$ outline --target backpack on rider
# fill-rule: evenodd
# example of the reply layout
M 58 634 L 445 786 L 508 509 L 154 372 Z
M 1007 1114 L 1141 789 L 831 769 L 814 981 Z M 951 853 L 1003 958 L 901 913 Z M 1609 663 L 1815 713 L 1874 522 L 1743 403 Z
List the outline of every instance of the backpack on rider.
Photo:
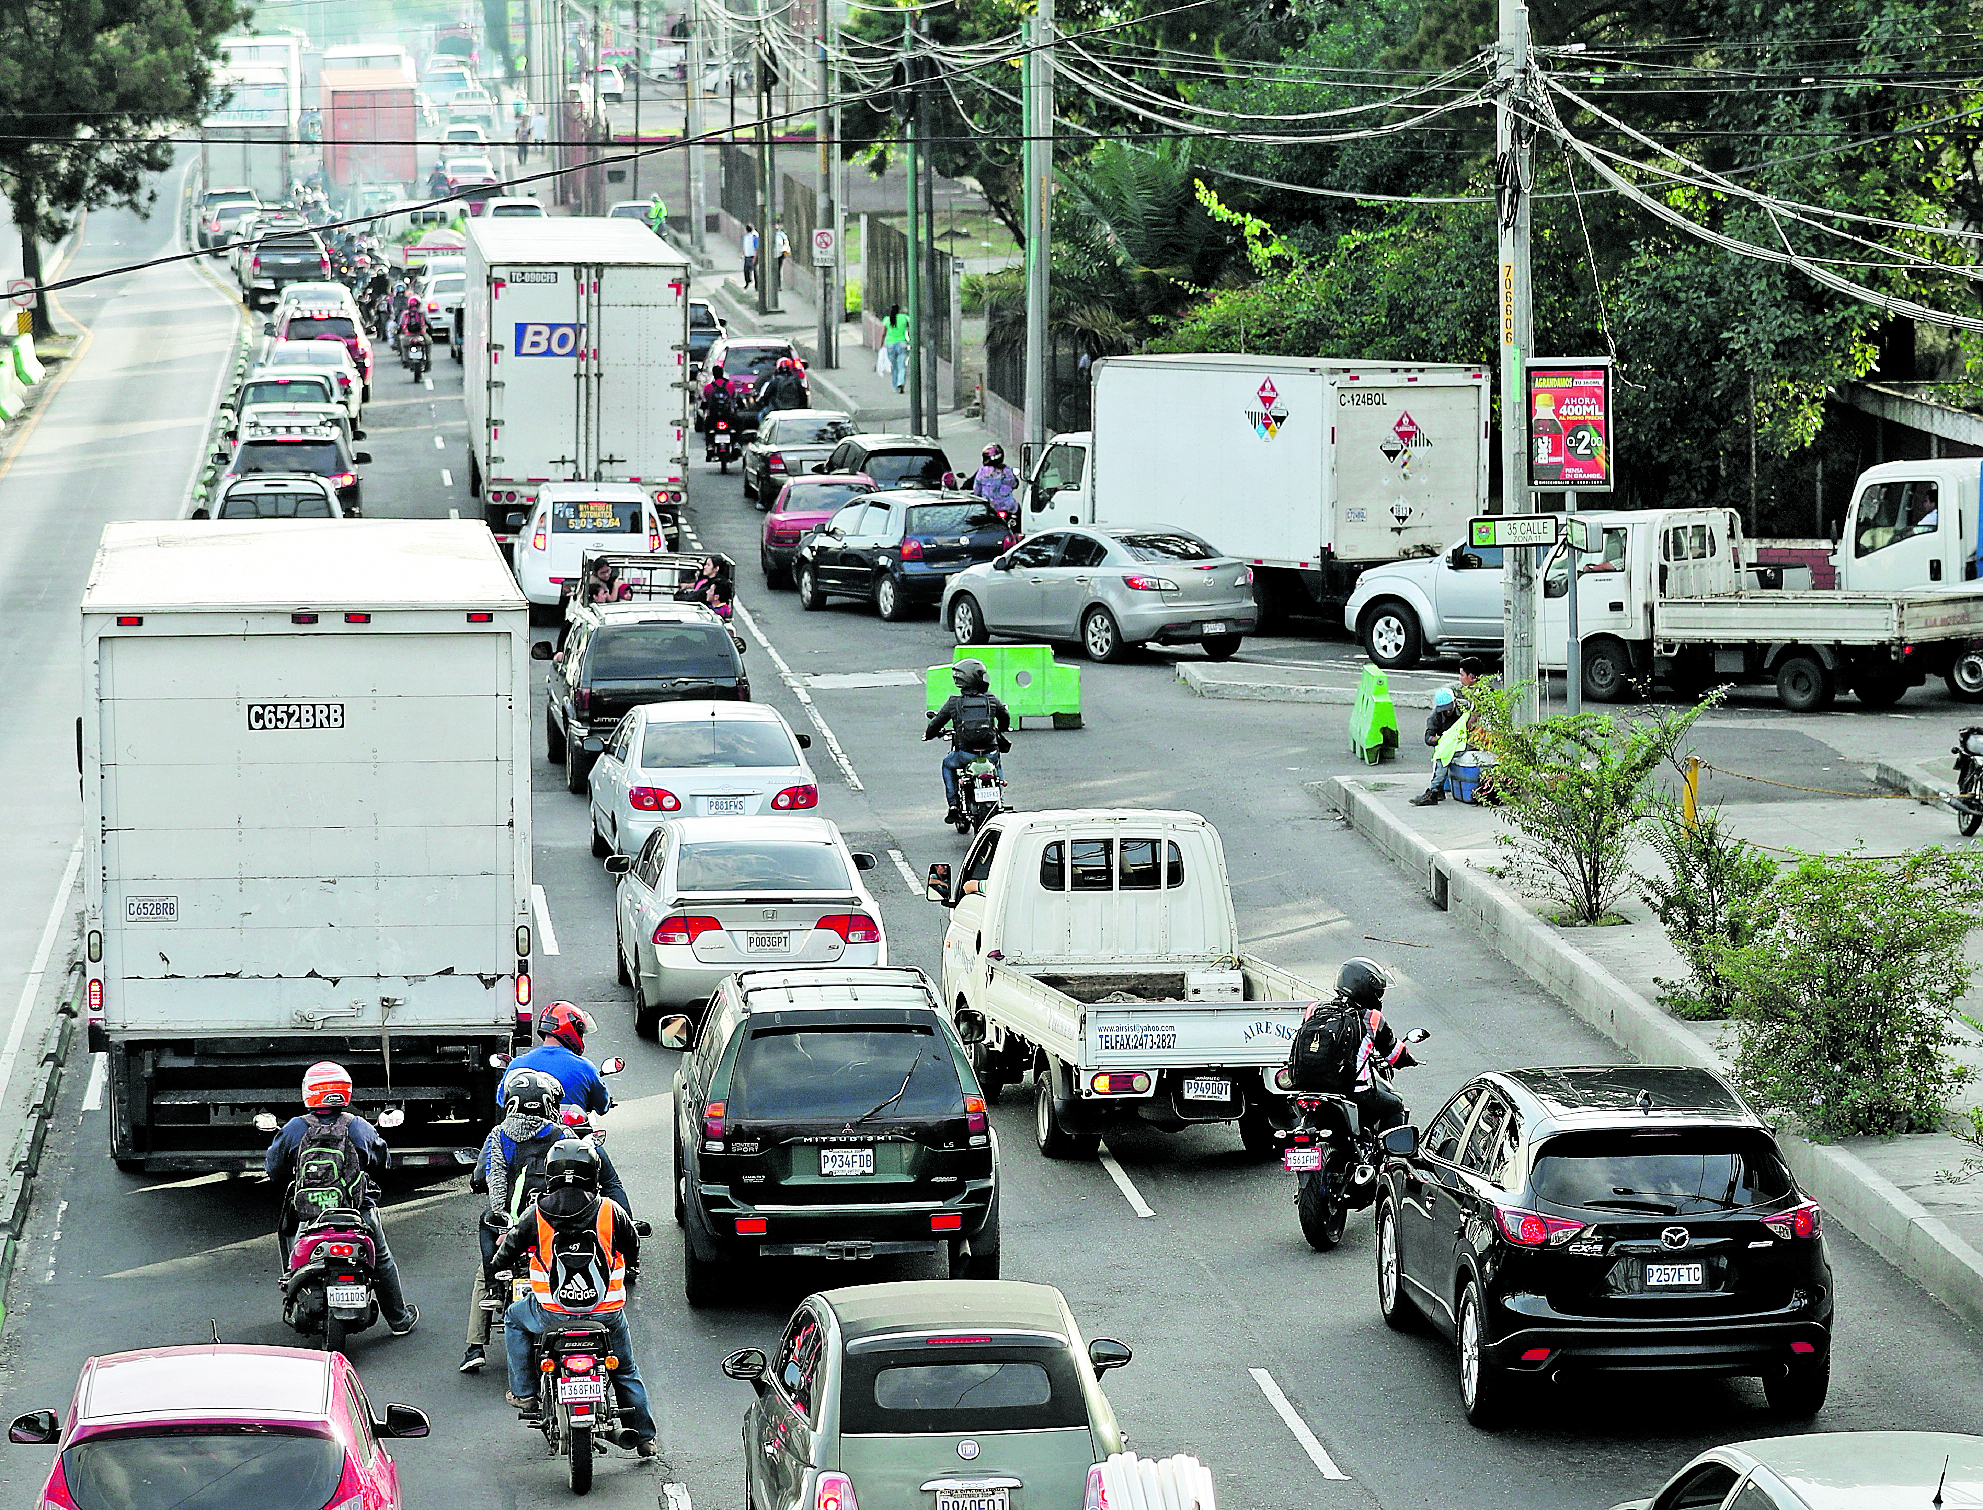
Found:
M 952 723 L 957 748 L 971 754 L 988 755 L 997 749 L 999 736 L 992 698 L 988 695 L 960 694 L 956 700 Z
M 1312 1004 L 1294 1035 L 1288 1065 L 1295 1091 L 1349 1093 L 1355 1088 L 1356 1060 L 1364 1034 L 1364 1013 L 1355 1001 L 1340 995 L 1330 1000 Z
M 307 1227 L 332 1210 L 363 1211 L 367 1184 L 365 1163 L 351 1135 L 353 1114 L 346 1112 L 332 1118 L 312 1118 L 296 1155 L 295 1175 L 290 1188 L 289 1205 L 300 1226 Z

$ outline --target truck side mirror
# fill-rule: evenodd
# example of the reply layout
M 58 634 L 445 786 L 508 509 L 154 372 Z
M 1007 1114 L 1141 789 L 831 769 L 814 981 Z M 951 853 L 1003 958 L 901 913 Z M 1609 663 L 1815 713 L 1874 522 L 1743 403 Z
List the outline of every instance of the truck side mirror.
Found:
M 929 865 L 926 882 L 926 899 L 944 906 L 952 905 L 950 894 L 952 875 L 952 864 L 939 862 Z
M 534 641 L 530 653 L 530 659 L 537 661 L 548 661 L 552 659 L 555 653 L 551 641 Z
M 526 521 L 524 513 L 519 512 L 512 512 L 507 515 L 505 520 L 506 528 L 520 531 L 524 526 Z

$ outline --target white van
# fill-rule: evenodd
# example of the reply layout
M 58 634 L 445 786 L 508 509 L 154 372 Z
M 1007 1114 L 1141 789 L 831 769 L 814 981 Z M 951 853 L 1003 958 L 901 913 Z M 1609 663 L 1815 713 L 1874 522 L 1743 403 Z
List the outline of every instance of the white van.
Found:
M 543 483 L 528 520 L 517 536 L 514 549 L 516 576 L 533 608 L 555 606 L 577 586 L 585 550 L 651 554 L 666 549 L 661 524 L 649 491 L 637 482 L 556 481 Z

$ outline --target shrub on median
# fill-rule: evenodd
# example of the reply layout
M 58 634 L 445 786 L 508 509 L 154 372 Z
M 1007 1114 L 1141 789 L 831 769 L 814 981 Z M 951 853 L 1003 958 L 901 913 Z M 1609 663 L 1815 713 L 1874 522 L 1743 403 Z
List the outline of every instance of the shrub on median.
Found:
M 1688 979 L 1679 983 L 1656 979 L 1663 1003 L 1678 1016 L 1695 1020 L 1720 1019 L 1730 1016 L 1735 990 L 1722 963 L 1727 950 L 1745 945 L 1753 935 L 1765 892 L 1778 873 L 1774 860 L 1730 831 L 1717 810 L 1697 814 L 1690 822 L 1679 802 L 1660 797 L 1648 815 L 1644 836 L 1665 872 L 1639 874 L 1637 888 L 1689 969 Z

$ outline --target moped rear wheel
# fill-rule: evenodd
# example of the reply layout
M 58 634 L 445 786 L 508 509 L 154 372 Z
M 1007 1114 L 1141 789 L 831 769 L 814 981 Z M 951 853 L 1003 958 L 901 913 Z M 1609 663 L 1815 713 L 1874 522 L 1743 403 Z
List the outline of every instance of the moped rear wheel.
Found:
M 576 1495 L 586 1495 L 592 1486 L 593 1470 L 592 1428 L 585 1426 L 573 1426 L 569 1433 L 568 1479 L 571 1491 Z

